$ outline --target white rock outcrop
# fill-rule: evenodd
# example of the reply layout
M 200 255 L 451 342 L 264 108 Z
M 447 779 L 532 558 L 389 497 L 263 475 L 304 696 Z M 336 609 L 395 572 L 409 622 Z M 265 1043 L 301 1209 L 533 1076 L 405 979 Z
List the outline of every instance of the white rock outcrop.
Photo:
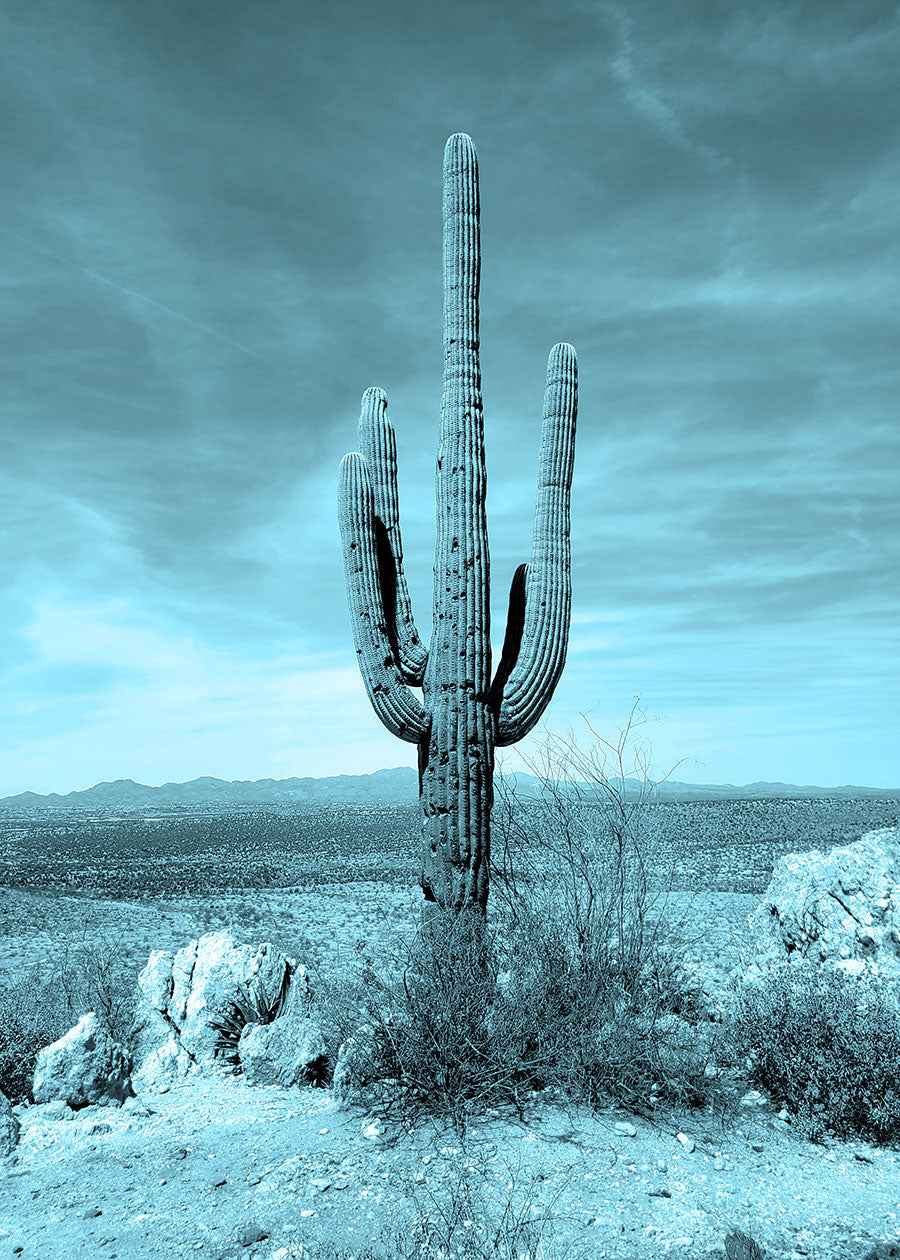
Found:
M 753 945 L 743 956 L 744 980 L 757 980 L 782 962 L 810 962 L 858 976 L 865 972 L 888 987 L 900 989 L 900 830 L 891 828 L 865 833 L 858 842 L 829 850 L 786 855 L 775 864 L 772 879 L 761 902 L 749 919 Z
M 169 951 L 153 951 L 139 978 L 139 998 L 133 1034 L 134 1083 L 137 1088 L 151 1088 L 197 1072 L 208 1071 L 224 1063 L 218 1050 L 222 1036 L 215 1023 L 247 1002 L 248 997 L 272 1002 L 287 984 L 293 992 L 308 995 L 307 971 L 266 942 L 256 947 L 236 943 L 230 931 L 217 931 L 199 937 L 174 954 Z M 237 1054 L 238 1028 L 233 1049 Z
M 35 1103 L 62 1101 L 75 1108 L 91 1105 L 118 1105 L 133 1093 L 129 1071 L 129 1058 L 126 1050 L 116 1042 L 100 1022 L 93 1011 L 84 1015 L 63 1037 L 40 1051 L 37 1058 L 32 1091 Z

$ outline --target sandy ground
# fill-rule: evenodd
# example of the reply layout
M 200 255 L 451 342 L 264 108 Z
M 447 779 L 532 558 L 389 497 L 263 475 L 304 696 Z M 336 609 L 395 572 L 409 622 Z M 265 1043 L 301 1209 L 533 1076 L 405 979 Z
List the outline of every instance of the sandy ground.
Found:
M 134 1109 L 89 1108 L 63 1119 L 47 1119 L 47 1106 L 21 1110 L 22 1136 L 16 1152 L 0 1173 L 0 1257 L 52 1260 L 101 1256 L 106 1260 L 157 1260 L 190 1251 L 220 1260 L 242 1257 L 283 1260 L 324 1239 L 353 1250 L 379 1238 L 411 1237 L 412 1223 L 428 1206 L 430 1194 L 440 1203 L 467 1168 L 482 1209 L 473 1211 L 473 1226 L 495 1223 L 506 1200 L 534 1202 L 538 1214 L 550 1209 L 543 1254 L 561 1257 L 591 1256 L 622 1260 L 724 1256 L 723 1236 L 735 1226 L 753 1234 L 769 1259 L 859 1260 L 874 1242 L 900 1238 L 900 1154 L 859 1143 L 814 1146 L 794 1135 L 768 1105 L 747 1108 L 727 1127 L 709 1117 L 670 1116 L 660 1128 L 633 1116 L 634 1137 L 615 1130 L 627 1116 L 540 1106 L 522 1124 L 496 1119 L 477 1127 L 462 1143 L 450 1133 L 421 1132 L 390 1145 L 371 1128 L 370 1117 L 336 1108 L 327 1090 L 251 1088 L 237 1077 L 193 1081 L 141 1099 Z

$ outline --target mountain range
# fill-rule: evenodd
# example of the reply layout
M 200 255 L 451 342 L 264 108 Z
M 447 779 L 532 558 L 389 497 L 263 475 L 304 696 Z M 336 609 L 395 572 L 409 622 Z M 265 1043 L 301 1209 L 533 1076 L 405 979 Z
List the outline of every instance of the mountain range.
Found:
M 0 799 L 0 809 L 86 808 L 131 809 L 185 806 L 307 805 L 311 806 L 348 804 L 373 805 L 414 804 L 417 793 L 417 773 L 412 767 L 398 767 L 361 775 L 231 781 L 206 776 L 186 782 L 149 786 L 127 779 L 99 783 L 85 790 L 41 795 L 29 791 Z M 658 798 L 673 800 L 804 798 L 860 799 L 900 797 L 899 789 L 879 789 L 849 785 L 828 788 L 764 782 L 740 786 L 729 784 L 694 784 L 666 781 L 656 785 Z M 539 794 L 542 781 L 533 775 L 517 772 L 503 777 L 525 794 Z M 641 790 L 640 780 L 625 778 L 625 794 L 632 795 Z

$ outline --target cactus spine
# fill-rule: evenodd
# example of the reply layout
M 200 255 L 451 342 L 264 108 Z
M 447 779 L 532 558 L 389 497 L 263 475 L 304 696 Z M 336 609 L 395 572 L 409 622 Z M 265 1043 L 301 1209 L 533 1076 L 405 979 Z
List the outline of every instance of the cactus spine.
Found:
M 564 666 L 571 609 L 570 500 L 577 404 L 577 373 L 574 349 L 563 343 L 549 353 L 531 560 L 513 575 L 504 645 L 496 675 L 491 682 L 489 557 L 485 508 L 486 484 L 479 350 L 480 223 L 477 157 L 470 137 L 456 133 L 445 146 L 443 176 L 444 365 L 440 436 L 436 475 L 437 517 L 431 643 L 427 650 L 415 627 L 403 568 L 397 497 L 396 445 L 383 390 L 365 390 L 359 428 L 361 452 L 345 455 L 340 467 L 339 514 L 348 599 L 358 661 L 368 695 L 381 721 L 395 736 L 418 745 L 423 844 L 421 881 L 426 900 L 457 912 L 465 908 L 486 911 L 489 881 L 490 827 L 495 749 L 519 741 L 534 727 L 547 706 Z M 421 702 L 411 688 L 422 686 Z

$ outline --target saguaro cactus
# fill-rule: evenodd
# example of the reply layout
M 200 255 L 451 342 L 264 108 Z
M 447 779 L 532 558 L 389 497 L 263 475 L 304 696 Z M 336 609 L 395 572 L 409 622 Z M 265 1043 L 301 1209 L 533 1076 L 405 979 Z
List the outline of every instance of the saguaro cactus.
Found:
M 396 444 L 383 390 L 367 389 L 363 395 L 359 431 L 361 452 L 345 455 L 340 467 L 339 514 L 349 606 L 359 666 L 371 703 L 386 728 L 400 738 L 418 745 L 423 842 L 421 880 L 426 900 L 456 912 L 466 908 L 486 911 L 489 882 L 490 826 L 495 748 L 515 743 L 530 731 L 544 712 L 564 666 L 571 609 L 570 500 L 577 404 L 577 373 L 574 349 L 561 342 L 550 351 L 544 405 L 536 512 L 530 564 L 518 566 L 512 582 L 505 639 L 497 672 L 491 682 L 489 558 L 485 506 L 486 485 L 479 349 L 480 221 L 477 157 L 470 137 L 456 133 L 445 144 L 443 175 L 444 368 L 440 435 L 436 474 L 437 518 L 431 643 L 426 650 L 415 626 L 403 568 L 397 496 Z M 422 686 L 422 701 L 410 688 Z

